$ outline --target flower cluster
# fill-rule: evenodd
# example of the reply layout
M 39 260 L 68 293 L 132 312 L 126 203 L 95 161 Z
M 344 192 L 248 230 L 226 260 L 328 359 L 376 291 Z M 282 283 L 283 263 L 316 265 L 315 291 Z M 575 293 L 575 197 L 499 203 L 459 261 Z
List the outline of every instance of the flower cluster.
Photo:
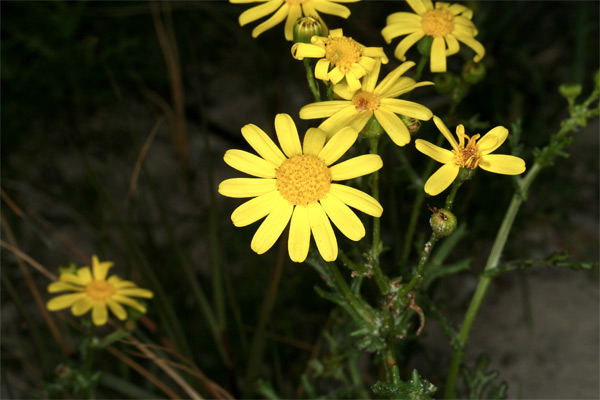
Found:
M 292 117 L 286 114 L 278 114 L 275 119 L 275 131 L 280 147 L 261 129 L 251 124 L 242 127 L 242 135 L 258 155 L 241 150 L 228 150 L 223 159 L 234 169 L 252 176 L 227 179 L 219 184 L 219 193 L 229 197 L 250 199 L 235 209 L 231 216 L 234 226 L 247 226 L 264 218 L 253 237 L 251 247 L 258 255 L 267 252 L 289 225 L 288 252 L 292 261 L 301 262 L 306 259 L 312 237 L 323 260 L 334 261 L 338 255 L 337 241 L 331 222 L 345 236 L 356 242 L 365 236 L 365 228 L 351 207 L 378 219 L 384 211 L 377 199 L 342 182 L 377 172 L 384 165 L 378 154 L 362 154 L 335 164 L 354 144 L 358 137 L 378 138 L 384 131 L 396 146 L 406 146 L 424 121 L 432 120 L 452 147 L 450 151 L 418 138 L 415 142 L 416 149 L 444 165 L 428 179 L 423 188 L 430 196 L 438 195 L 450 186 L 461 170 L 474 171 L 477 167 L 490 172 L 511 175 L 521 174 L 525 169 L 525 162 L 516 156 L 492 154 L 507 138 L 508 130 L 500 126 L 492 129 L 480 139 L 480 134 L 468 136 L 463 125 L 457 125 L 455 139 L 443 122 L 427 106 L 407 99 L 413 90 L 435 84 L 429 81 L 419 81 L 425 62 L 429 60 L 431 73 L 447 72 L 446 58 L 459 52 L 461 42 L 475 51 L 474 62 L 479 62 L 486 55 L 483 45 L 474 38 L 479 33 L 472 20 L 473 12 L 463 5 L 427 0 L 406 0 L 413 12 L 397 12 L 389 15 L 381 34 L 388 44 L 396 37 L 407 35 L 397 46 L 394 54 L 402 63 L 380 79 L 381 66 L 390 62 L 382 47 L 367 47 L 344 33 L 341 29 L 328 30 L 317 11 L 347 18 L 351 11 L 338 3 L 356 0 L 261 0 L 262 4 L 241 13 L 240 26 L 274 13 L 271 17 L 256 27 L 251 34 L 255 37 L 286 19 L 285 38 L 297 42 L 290 47 L 294 59 L 303 60 L 315 102 L 303 106 L 299 111 L 299 117 L 305 120 L 320 119 L 318 127 L 307 129 L 302 144 Z M 406 59 L 407 51 L 418 42 L 423 58 L 412 78 L 404 75 L 417 64 Z M 321 101 L 319 80 L 327 93 L 327 100 Z M 259 0 L 229 0 L 233 3 L 247 3 Z M 481 64 L 470 63 L 472 69 Z

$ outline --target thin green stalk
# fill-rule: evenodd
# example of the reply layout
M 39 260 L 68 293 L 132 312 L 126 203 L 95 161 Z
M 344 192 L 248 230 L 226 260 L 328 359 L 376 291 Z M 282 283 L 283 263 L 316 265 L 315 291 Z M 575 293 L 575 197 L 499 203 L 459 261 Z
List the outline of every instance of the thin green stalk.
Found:
M 85 348 L 83 351 L 83 376 L 86 381 L 86 385 L 84 390 L 86 399 L 95 399 L 95 389 L 96 383 L 92 383 L 92 370 L 94 362 L 95 351 L 94 340 L 95 342 L 94 331 L 94 326 L 91 320 L 88 320 L 86 324 L 87 331 L 86 336 L 84 340 L 84 344 Z
M 452 210 L 454 199 L 458 190 L 464 181 L 460 180 L 456 179 L 458 180 L 455 180 L 451 188 L 450 194 L 447 196 L 445 204 L 445 208 L 450 211 Z
M 439 238 L 438 234 L 432 233 L 429 240 L 425 244 L 420 256 L 419 263 L 416 270 L 408 284 L 402 287 L 402 290 L 398 294 L 398 298 L 402 298 L 409 294 L 421 281 L 423 277 L 422 274 L 428 259 L 435 245 Z
M 314 78 L 312 67 L 310 62 L 310 58 L 305 58 L 304 57 L 303 62 L 305 68 L 307 80 L 309 87 L 315 99 L 315 101 L 319 102 L 321 101 L 321 97 L 319 89 Z
M 421 57 L 418 63 L 414 73 L 413 78 L 416 82 L 417 81 L 421 78 L 423 70 L 429 59 L 429 57 L 421 55 Z

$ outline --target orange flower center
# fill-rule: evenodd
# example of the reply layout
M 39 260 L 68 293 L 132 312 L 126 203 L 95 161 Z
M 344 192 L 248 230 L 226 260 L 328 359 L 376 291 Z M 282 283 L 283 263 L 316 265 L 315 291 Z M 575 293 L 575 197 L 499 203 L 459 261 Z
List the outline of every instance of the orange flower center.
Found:
M 280 167 L 276 169 L 276 186 L 282 196 L 292 204 L 304 206 L 314 203 L 323 198 L 329 191 L 331 183 L 331 172 L 325 163 L 315 155 L 297 155 L 286 160 Z
M 380 99 L 376 94 L 359 90 L 354 95 L 352 99 L 352 103 L 353 103 L 357 111 L 361 112 L 367 110 L 374 111 L 379 107 L 380 103 Z
M 465 168 L 474 169 L 478 166 L 481 156 L 476 142 L 481 135 L 477 134 L 470 138 L 466 135 L 462 135 L 459 146 L 463 147 L 458 150 L 452 150 L 455 156 L 455 163 L 459 166 Z M 464 141 L 465 137 L 468 140 L 465 147 L 463 139 Z
M 358 63 L 362 54 L 362 50 L 359 44 L 349 37 L 341 37 L 337 38 L 330 38 L 325 42 L 326 58 L 332 65 L 336 66 L 344 73 L 348 72 L 353 63 Z
M 114 288 L 108 282 L 104 281 L 92 281 L 87 285 L 85 290 L 89 297 L 96 300 L 103 300 L 108 298 L 112 296 L 115 292 Z
M 435 37 L 443 37 L 449 34 L 453 31 L 454 25 L 453 19 L 454 17 L 449 11 L 442 9 L 435 9 L 429 11 L 422 15 L 422 25 L 424 33 L 427 35 Z

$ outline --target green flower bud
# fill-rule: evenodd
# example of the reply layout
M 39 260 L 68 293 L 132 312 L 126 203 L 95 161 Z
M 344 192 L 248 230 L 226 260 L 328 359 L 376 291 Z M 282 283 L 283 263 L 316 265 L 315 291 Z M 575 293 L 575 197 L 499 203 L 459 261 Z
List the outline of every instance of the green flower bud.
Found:
M 464 168 L 460 168 L 459 172 L 457 176 L 457 180 L 462 181 L 466 181 L 472 179 L 475 174 L 476 170 L 477 169 Z
M 380 136 L 384 131 L 384 130 L 380 124 L 377 120 L 374 115 L 368 120 L 368 122 L 360 132 L 359 135 L 365 138 L 376 138 Z
M 58 267 L 58 271 L 59 275 L 65 273 L 77 274 L 78 267 L 75 263 L 71 262 L 69 264 L 65 266 L 64 265 Z
M 306 16 L 298 19 L 295 23 L 293 27 L 293 39 L 295 43 L 311 43 L 311 38 L 314 36 L 321 36 L 323 31 L 322 25 L 320 21 L 313 17 Z
M 417 119 L 408 117 L 401 115 L 400 114 L 400 118 L 402 121 L 406 126 L 411 134 L 417 133 L 419 130 L 421 126 L 421 121 Z
M 422 56 L 429 57 L 430 57 L 432 43 L 433 41 L 433 37 L 431 36 L 424 36 L 417 44 L 417 48 L 419 52 Z
M 438 235 L 443 237 L 448 236 L 454 232 L 456 228 L 457 224 L 457 220 L 455 215 L 450 211 L 443 208 L 440 209 L 432 208 L 433 213 L 430 219 L 430 225 L 434 233 Z
M 436 91 L 441 94 L 446 94 L 452 91 L 458 82 L 458 78 L 454 74 L 447 72 L 443 73 L 435 74 L 434 79 L 435 87 Z
M 568 100 L 573 100 L 581 94 L 582 90 L 582 88 L 580 84 L 568 84 L 564 83 L 566 84 L 561 84 L 559 87 L 559 91 L 561 95 L 565 97 Z
M 486 68 L 484 64 L 471 61 L 465 64 L 462 71 L 462 77 L 464 81 L 471 84 L 475 84 L 481 81 L 485 77 L 486 73 Z

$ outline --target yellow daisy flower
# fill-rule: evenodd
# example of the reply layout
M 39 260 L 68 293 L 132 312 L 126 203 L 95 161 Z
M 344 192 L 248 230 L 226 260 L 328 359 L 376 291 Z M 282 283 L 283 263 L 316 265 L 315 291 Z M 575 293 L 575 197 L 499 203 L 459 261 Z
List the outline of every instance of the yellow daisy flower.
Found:
M 267 30 L 282 22 L 286 18 L 285 29 L 285 38 L 289 41 L 293 41 L 293 26 L 297 19 L 303 16 L 308 16 L 313 17 L 319 20 L 323 26 L 323 32 L 327 33 L 327 27 L 318 12 L 335 15 L 347 19 L 351 12 L 348 8 L 336 3 L 343 3 L 356 2 L 360 0 L 230 0 L 230 3 L 240 4 L 260 2 L 261 4 L 247 10 L 240 15 L 239 20 L 240 25 L 242 26 L 271 14 L 274 13 L 272 16 L 254 28 L 252 32 L 252 37 L 255 38 Z
M 292 57 L 301 60 L 305 58 L 320 58 L 315 67 L 315 78 L 336 84 L 345 78 L 350 90 L 355 91 L 361 88 L 360 78 L 372 71 L 376 63 L 376 59 L 380 59 L 385 64 L 389 61 L 381 47 L 366 47 L 349 37 L 344 37 L 342 29 L 335 29 L 330 31 L 328 37 L 313 36 L 311 40 L 312 44 L 304 43 L 297 43 L 292 46 Z
M 410 134 L 408 129 L 397 114 L 420 120 L 429 120 L 433 114 L 428 108 L 420 104 L 395 98 L 410 91 L 417 87 L 434 84 L 430 82 L 421 82 L 417 83 L 411 78 L 401 76 L 416 63 L 412 62 L 405 62 L 391 72 L 376 86 L 380 70 L 380 63 L 376 62 L 372 72 L 366 75 L 363 79 L 361 89 L 354 91 L 350 90 L 347 84 L 343 82 L 334 87 L 334 92 L 344 100 L 336 100 L 312 103 L 302 107 L 299 114 L 302 119 L 328 118 L 320 124 L 319 128 L 327 132 L 328 137 L 347 125 L 361 131 L 373 115 L 396 145 L 403 146 L 410 141 Z
M 444 2 L 437 2 L 434 7 L 431 0 L 406 0 L 416 14 L 407 12 L 399 12 L 388 15 L 386 27 L 381 32 L 388 45 L 394 37 L 409 35 L 398 44 L 394 55 L 401 61 L 406 61 L 405 52 L 426 35 L 434 37 L 431 47 L 430 68 L 432 72 L 446 72 L 446 57 L 458 53 L 460 47 L 459 41 L 468 46 L 476 52 L 474 61 L 478 62 L 485 54 L 485 50 L 482 44 L 473 38 L 479 33 L 471 20 L 473 14 L 470 9 L 459 4 L 452 4 Z
M 349 206 L 375 217 L 380 217 L 383 209 L 375 199 L 359 190 L 333 182 L 351 179 L 377 171 L 382 167 L 382 159 L 377 155 L 361 155 L 333 165 L 356 141 L 359 132 L 349 127 L 340 130 L 326 143 L 326 133 L 319 129 L 311 128 L 306 132 L 302 146 L 294 122 L 288 114 L 278 114 L 275 119 L 275 130 L 283 153 L 263 130 L 252 124 L 245 125 L 241 131 L 245 139 L 260 156 L 240 150 L 228 150 L 224 157 L 225 162 L 232 167 L 256 178 L 238 178 L 228 179 L 220 183 L 218 190 L 221 195 L 237 198 L 255 197 L 234 210 L 231 216 L 233 224 L 238 227 L 246 226 L 266 217 L 255 233 L 250 248 L 261 255 L 271 248 L 286 227 L 290 223 L 288 246 L 289 257 L 296 262 L 303 262 L 307 257 L 311 234 L 323 259 L 327 261 L 336 260 L 338 252 L 337 242 L 330 219 L 343 234 L 355 242 L 364 237 L 365 229 L 361 221 Z
M 61 295 L 52 299 L 47 302 L 47 310 L 52 311 L 58 311 L 70 307 L 73 315 L 80 316 L 92 310 L 92 320 L 95 325 L 105 325 L 108 319 L 108 308 L 121 320 L 126 320 L 127 312 L 121 304 L 132 307 L 145 314 L 146 309 L 143 305 L 130 297 L 152 298 L 153 294 L 150 290 L 138 288 L 134 282 L 121 280 L 118 276 L 114 275 L 106 279 L 108 270 L 113 266 L 113 262 L 99 262 L 98 256 L 92 255 L 92 270 L 87 266 L 78 269 L 76 273 L 62 273 L 58 281 L 51 283 L 48 287 L 48 292 L 53 293 L 67 291 L 75 292 Z
M 496 155 L 490 154 L 503 144 L 508 135 L 508 130 L 502 126 L 498 126 L 492 129 L 479 140 L 480 135 L 466 136 L 463 124 L 457 126 L 456 134 L 459 139 L 458 143 L 439 117 L 433 115 L 433 121 L 444 136 L 451 144 L 452 150 L 443 149 L 422 139 L 417 139 L 415 143 L 417 150 L 443 164 L 427 181 L 424 188 L 425 192 L 434 196 L 445 190 L 456 178 L 461 168 L 475 169 L 478 167 L 487 171 L 500 174 L 515 175 L 523 173 L 526 168 L 524 160 L 518 157 L 509 155 Z

